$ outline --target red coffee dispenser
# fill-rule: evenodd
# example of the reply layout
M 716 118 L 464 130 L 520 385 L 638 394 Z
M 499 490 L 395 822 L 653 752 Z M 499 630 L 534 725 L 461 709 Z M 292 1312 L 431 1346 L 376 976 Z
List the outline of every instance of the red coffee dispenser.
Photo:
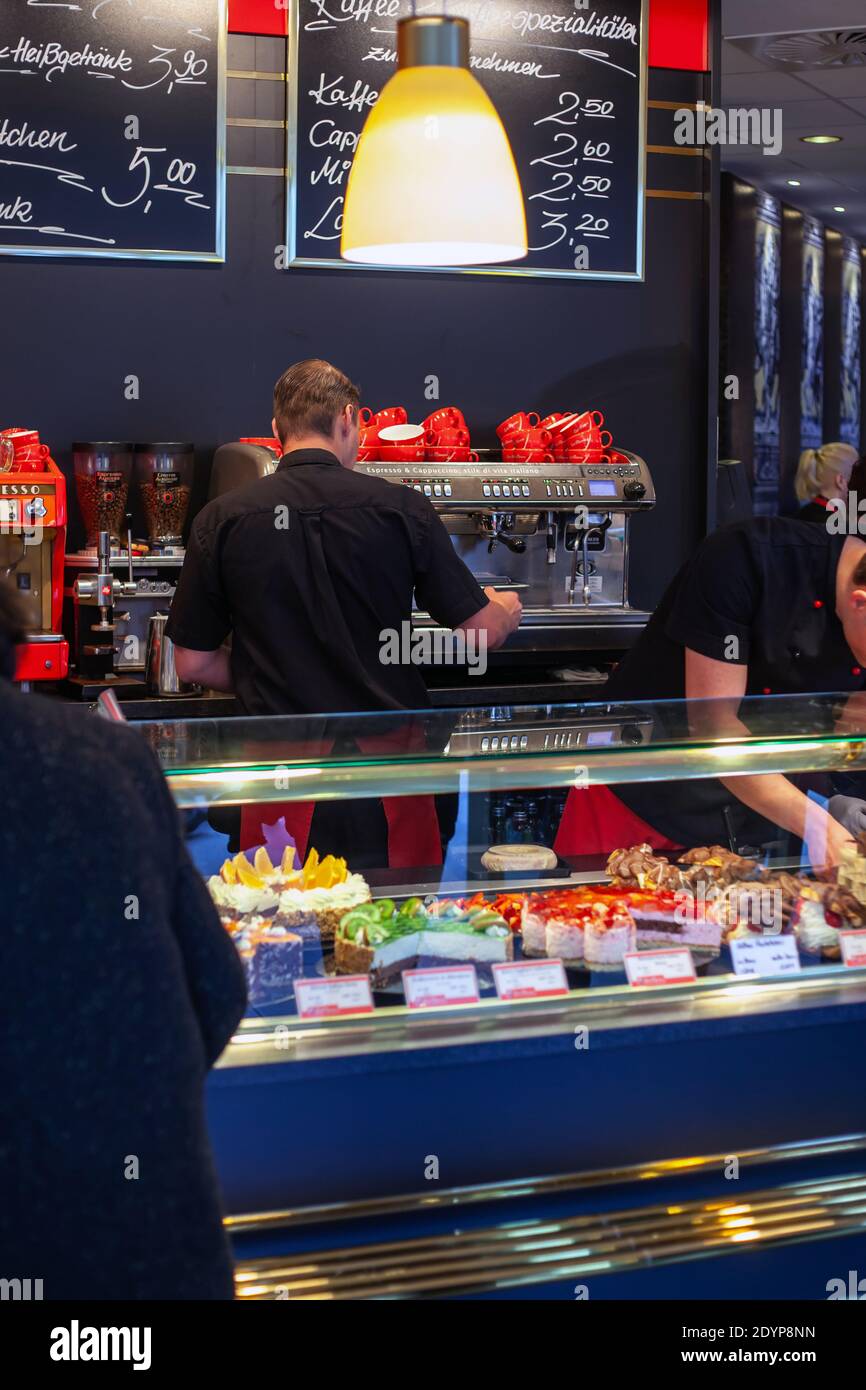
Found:
M 5 430 L 0 437 L 0 575 L 15 586 L 27 616 L 30 632 L 18 651 L 15 679 L 23 684 L 36 680 L 57 680 L 65 677 L 68 670 L 68 646 L 61 629 L 67 510 L 65 478 L 35 431 Z

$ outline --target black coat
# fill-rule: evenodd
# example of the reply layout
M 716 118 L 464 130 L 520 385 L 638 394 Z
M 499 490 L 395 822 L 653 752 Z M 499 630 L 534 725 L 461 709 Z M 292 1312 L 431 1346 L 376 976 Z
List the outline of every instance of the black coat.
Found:
M 246 995 L 240 962 L 183 844 L 166 780 L 138 732 L 39 697 L 21 694 L 0 679 L 0 1267 L 0 1278 L 42 1279 L 44 1298 L 231 1298 L 232 1268 L 205 1122 L 204 1080 L 242 1014 Z

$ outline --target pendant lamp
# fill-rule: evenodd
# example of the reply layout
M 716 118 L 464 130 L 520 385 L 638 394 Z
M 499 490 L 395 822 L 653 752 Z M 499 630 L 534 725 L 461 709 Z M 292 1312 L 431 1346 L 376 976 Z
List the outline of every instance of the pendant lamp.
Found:
M 348 261 L 372 265 L 428 267 L 489 264 L 517 259 L 527 254 L 525 213 L 519 178 L 506 132 L 493 104 L 469 69 L 469 22 L 454 16 L 414 16 L 397 22 L 398 69 L 383 88 L 364 125 L 349 176 L 343 213 L 341 255 Z

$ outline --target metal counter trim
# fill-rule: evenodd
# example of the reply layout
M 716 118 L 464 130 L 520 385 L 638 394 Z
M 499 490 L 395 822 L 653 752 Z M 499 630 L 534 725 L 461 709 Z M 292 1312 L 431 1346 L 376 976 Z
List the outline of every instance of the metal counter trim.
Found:
M 866 1005 L 866 968 L 817 967 L 777 979 L 722 976 L 705 978 L 689 984 L 642 990 L 620 985 L 597 991 L 575 991 L 563 999 L 508 1002 L 488 998 L 476 1004 L 412 1012 L 403 1005 L 343 1019 L 303 1020 L 291 1015 L 243 1022 L 215 1066 L 218 1074 L 255 1066 L 316 1062 L 455 1046 L 514 1043 L 552 1037 L 573 1038 L 576 1025 L 592 1028 L 596 1034 L 675 1024 L 705 1024 L 741 1018 L 754 1019 L 845 1004 Z
M 809 1181 L 747 1193 L 741 1200 L 721 1199 L 698 1200 L 561 1219 L 504 1223 L 468 1232 L 450 1231 L 446 1235 L 339 1248 L 283 1258 L 239 1261 L 235 1270 L 237 1299 L 391 1299 L 477 1293 L 627 1272 L 740 1252 L 759 1243 L 763 1249 L 847 1235 L 866 1229 L 866 1174 L 858 1172 L 827 1180 Z
M 519 1179 L 408 1194 L 246 1214 L 223 1218 L 228 1235 L 262 1234 L 271 1230 L 310 1226 L 316 1224 L 399 1215 L 507 1201 L 528 1197 L 542 1198 L 604 1187 L 662 1180 L 686 1173 L 693 1177 L 719 1171 L 731 1155 L 718 1153 L 694 1157 L 652 1160 L 633 1165 Z M 741 1150 L 737 1155 L 740 1168 L 812 1159 L 866 1151 L 866 1132 Z

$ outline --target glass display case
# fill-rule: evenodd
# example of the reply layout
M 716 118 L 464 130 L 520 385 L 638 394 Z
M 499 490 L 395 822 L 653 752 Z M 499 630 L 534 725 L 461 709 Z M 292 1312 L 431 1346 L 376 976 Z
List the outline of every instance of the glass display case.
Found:
M 287 718 L 167 721 L 138 725 L 160 759 L 175 801 L 196 828 L 189 842 L 247 971 L 251 1007 L 211 1079 L 211 1122 L 245 1297 L 559 1290 L 591 1267 L 607 1295 L 660 1296 L 679 1261 L 704 1256 L 706 1289 L 718 1289 L 718 1258 L 750 1241 L 771 1252 L 807 1240 L 863 1239 L 866 1131 L 859 1053 L 866 1041 L 866 842 L 827 831 L 827 798 L 840 792 L 856 798 L 866 759 L 866 707 L 861 696 L 816 696 L 659 704 L 508 707 Z M 803 834 L 740 814 L 737 778 L 793 783 L 807 808 Z M 549 1261 L 508 1244 L 515 1219 L 559 1231 Z M 782 1256 L 778 1277 L 807 1298 L 815 1265 Z M 472 1250 L 453 1254 L 455 1208 Z M 738 1290 L 747 1297 L 755 1265 L 738 1261 Z M 344 1239 L 357 1246 L 351 1270 L 333 1255 Z M 318 1249 L 315 1276 L 297 1254 Z M 402 1252 L 383 1274 L 381 1248 Z M 742 1220 L 724 1218 L 737 1191 Z

